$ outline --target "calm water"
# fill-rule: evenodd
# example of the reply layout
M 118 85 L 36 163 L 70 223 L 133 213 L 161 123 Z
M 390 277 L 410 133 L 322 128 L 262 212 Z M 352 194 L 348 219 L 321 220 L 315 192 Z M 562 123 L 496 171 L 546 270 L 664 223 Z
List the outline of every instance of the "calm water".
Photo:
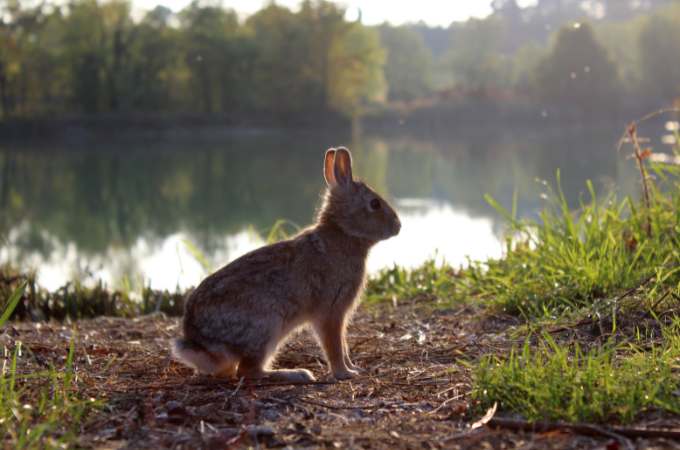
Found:
M 0 144 L 0 235 L 4 241 L 0 251 L 0 260 L 36 270 L 41 284 L 55 289 L 74 277 L 92 281 L 100 278 L 112 286 L 149 284 L 156 289 L 194 286 L 206 273 L 191 248 L 198 248 L 214 269 L 263 243 L 262 238 L 279 218 L 303 226 L 311 221 L 324 183 L 321 171 L 323 152 L 330 145 L 348 144 L 354 152 L 355 172 L 393 201 L 403 220 L 402 234 L 377 246 L 370 257 L 369 266 L 374 271 L 394 263 L 413 266 L 435 255 L 455 264 L 501 254 L 502 221 L 482 197 L 487 193 L 509 206 L 515 189 L 519 195 L 519 215 L 532 217 L 542 206 L 545 187 L 535 179 L 554 181 L 556 168 L 562 169 L 562 188 L 574 206 L 585 191 L 585 182 L 590 178 L 601 192 L 616 186 L 625 194 L 636 191 L 636 180 L 631 161 L 616 153 L 615 146 L 621 127 L 601 131 L 577 130 L 566 132 L 500 130 L 492 134 L 482 131 L 445 139 L 365 137 L 353 143 L 346 137 L 327 134 L 270 132 L 191 136 L 123 138 L 114 143 L 89 138 L 88 142 L 33 145 Z

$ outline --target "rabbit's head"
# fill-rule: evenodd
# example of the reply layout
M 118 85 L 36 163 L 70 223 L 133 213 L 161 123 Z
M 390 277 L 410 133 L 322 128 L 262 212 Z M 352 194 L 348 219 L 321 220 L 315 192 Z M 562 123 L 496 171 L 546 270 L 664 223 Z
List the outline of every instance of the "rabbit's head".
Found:
M 372 241 L 377 241 L 387 239 L 398 234 L 402 225 L 396 213 L 390 204 L 363 182 L 354 180 L 352 174 L 352 160 L 350 151 L 343 147 L 329 149 L 325 154 L 324 167 L 324 175 L 328 188 L 324 204 L 320 213 L 319 222 L 333 224 L 339 227 L 348 235 Z

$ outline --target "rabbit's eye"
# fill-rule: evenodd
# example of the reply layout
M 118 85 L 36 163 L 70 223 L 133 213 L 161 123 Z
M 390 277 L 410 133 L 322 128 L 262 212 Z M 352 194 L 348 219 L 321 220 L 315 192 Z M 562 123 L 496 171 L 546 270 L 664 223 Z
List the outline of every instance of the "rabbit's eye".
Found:
M 375 211 L 375 210 L 379 210 L 381 208 L 381 204 L 379 200 L 377 199 L 372 199 L 370 203 L 370 208 Z

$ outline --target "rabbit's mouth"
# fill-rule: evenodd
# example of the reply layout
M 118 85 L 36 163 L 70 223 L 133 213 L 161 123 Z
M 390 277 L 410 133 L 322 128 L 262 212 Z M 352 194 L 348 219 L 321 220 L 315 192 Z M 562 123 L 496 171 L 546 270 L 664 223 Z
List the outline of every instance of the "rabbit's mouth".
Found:
M 401 221 L 397 218 L 395 222 L 393 224 L 393 232 L 391 236 L 395 236 L 399 234 L 400 231 L 402 226 Z

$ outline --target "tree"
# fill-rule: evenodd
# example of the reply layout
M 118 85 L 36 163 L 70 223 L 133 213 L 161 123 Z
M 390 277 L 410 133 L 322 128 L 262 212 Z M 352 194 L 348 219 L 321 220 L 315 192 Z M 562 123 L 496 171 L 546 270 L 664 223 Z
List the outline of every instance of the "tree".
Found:
M 69 4 L 69 14 L 65 17 L 64 26 L 65 30 L 62 42 L 64 50 L 64 62 L 68 69 L 72 101 L 77 110 L 88 113 L 96 113 L 106 108 L 106 84 L 104 78 L 106 59 L 107 37 L 103 16 L 98 4 L 95 0 L 80 0 Z
M 503 37 L 503 29 L 502 22 L 495 16 L 484 20 L 472 19 L 463 25 L 452 29 L 452 43 L 451 50 L 447 56 L 453 74 L 454 82 L 468 89 L 482 89 L 491 86 L 504 86 L 510 81 L 512 68 L 506 57 L 502 55 Z
M 364 102 L 380 97 L 384 91 L 383 67 L 385 55 L 376 32 L 356 22 L 350 23 L 345 20 L 345 10 L 330 1 L 303 1 L 299 13 L 292 13 L 287 9 L 272 4 L 249 19 L 247 25 L 255 36 L 257 60 L 254 71 L 258 95 L 258 103 L 279 114 L 304 111 L 311 112 L 334 111 L 350 117 L 359 113 Z
M 198 94 L 196 98 L 198 109 L 204 113 L 225 112 L 235 108 L 234 101 L 243 93 L 240 74 L 244 60 L 240 58 L 242 49 L 240 40 L 238 19 L 235 12 L 225 10 L 217 6 L 202 6 L 197 0 L 180 13 L 180 20 L 186 54 L 185 59 L 191 75 L 191 87 Z
M 680 29 L 677 24 L 680 19 L 680 8 L 677 7 L 656 15 L 649 21 L 640 34 L 639 42 L 643 84 L 644 91 L 653 97 L 655 101 L 662 102 L 680 96 Z
M 584 112 L 610 110 L 619 105 L 620 85 L 617 68 L 605 49 L 596 41 L 592 28 L 586 23 L 563 27 L 558 33 L 551 51 L 541 62 L 537 70 L 537 89 L 541 100 L 556 105 L 574 107 Z
M 170 26 L 170 22 L 173 17 L 172 11 L 165 7 L 159 6 L 147 14 L 141 22 L 136 27 L 135 37 L 130 46 L 130 75 L 125 89 L 131 105 L 136 109 L 145 111 L 162 110 L 172 110 L 176 103 L 181 102 L 181 97 L 176 93 L 186 90 L 186 86 L 182 85 L 181 78 L 186 75 L 186 68 L 183 64 L 181 53 L 178 49 L 180 43 L 178 30 Z
M 59 24 L 61 17 L 59 9 L 47 12 L 44 2 L 31 6 L 26 6 L 15 0 L 9 0 L 0 11 L 0 117 L 18 114 L 29 116 L 42 113 L 46 109 L 64 104 L 53 100 L 62 87 L 63 73 L 59 70 L 58 51 L 57 46 L 60 39 L 60 33 L 63 28 Z
M 389 98 L 393 100 L 410 100 L 427 94 L 431 88 L 432 53 L 425 45 L 424 40 L 420 34 L 407 27 L 392 27 L 388 25 L 384 25 L 379 28 L 382 45 L 386 48 L 387 57 L 385 67 L 385 76 L 388 87 Z
M 379 36 L 376 30 L 367 28 L 358 23 L 352 23 L 334 37 L 329 48 L 327 82 L 328 104 L 332 109 L 356 120 L 362 114 L 365 103 L 383 98 L 385 91 L 385 82 L 383 68 L 386 54 L 380 44 Z
M 312 45 L 309 27 L 305 27 L 297 15 L 286 8 L 271 4 L 249 18 L 246 24 L 256 38 L 256 53 L 254 73 L 254 90 L 258 107 L 270 111 L 283 118 L 288 114 L 322 109 L 324 102 L 324 91 L 322 79 L 312 62 Z

